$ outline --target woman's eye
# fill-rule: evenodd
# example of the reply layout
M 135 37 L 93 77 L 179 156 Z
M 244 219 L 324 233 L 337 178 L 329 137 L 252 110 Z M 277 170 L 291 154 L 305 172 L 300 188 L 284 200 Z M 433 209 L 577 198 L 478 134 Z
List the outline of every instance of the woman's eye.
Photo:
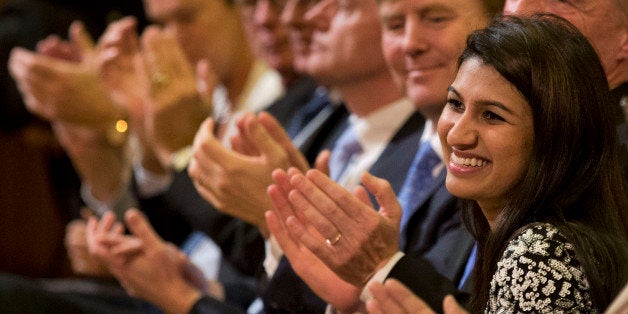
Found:
M 505 121 L 502 117 L 490 111 L 485 111 L 482 115 L 484 119 L 490 120 L 494 120 Z
M 464 106 L 462 102 L 460 100 L 452 98 L 449 98 L 447 101 L 448 106 L 454 111 L 459 112 L 460 112 L 464 111 Z

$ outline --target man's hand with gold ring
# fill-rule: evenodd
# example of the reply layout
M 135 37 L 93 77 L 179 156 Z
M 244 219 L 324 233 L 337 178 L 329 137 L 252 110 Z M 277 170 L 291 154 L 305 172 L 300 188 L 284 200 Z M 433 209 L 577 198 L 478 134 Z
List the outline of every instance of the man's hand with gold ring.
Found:
M 366 174 L 361 178 L 364 185 L 376 198 L 381 207 L 378 212 L 372 207 L 366 190 L 359 186 L 354 195 L 349 192 L 318 170 L 310 170 L 305 175 L 299 172 L 290 175 L 291 190 L 286 192 L 285 197 L 298 215 L 299 219 L 285 220 L 292 238 L 297 239 L 321 260 L 342 279 L 356 286 L 362 286 L 398 251 L 399 227 L 402 210 L 388 181 Z

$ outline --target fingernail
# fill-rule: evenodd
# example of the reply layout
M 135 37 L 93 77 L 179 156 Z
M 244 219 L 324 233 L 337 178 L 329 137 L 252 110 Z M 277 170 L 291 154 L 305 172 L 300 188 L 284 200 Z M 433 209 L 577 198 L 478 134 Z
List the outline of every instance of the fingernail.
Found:
M 295 186 L 299 185 L 300 184 L 304 181 L 304 177 L 300 174 L 296 174 L 290 177 L 290 183 Z

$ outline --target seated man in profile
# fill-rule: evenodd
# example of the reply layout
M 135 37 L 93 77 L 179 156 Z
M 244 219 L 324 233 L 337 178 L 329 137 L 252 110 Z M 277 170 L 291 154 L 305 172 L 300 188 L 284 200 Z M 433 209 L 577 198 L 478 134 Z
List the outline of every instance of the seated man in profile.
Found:
M 295 170 L 274 173 L 275 185 L 268 190 L 278 210 L 267 215 L 268 224 L 298 274 L 320 295 L 329 290 L 334 292 L 325 300 L 341 311 L 356 311 L 369 296 L 367 292 L 360 294 L 369 280 L 381 281 L 389 277 L 398 278 L 410 286 L 432 306 L 439 309 L 444 295 L 456 292 L 458 287 L 465 288 L 467 271 L 474 259 L 470 257 L 474 240 L 462 224 L 456 199 L 444 188 L 445 174 L 440 142 L 434 129 L 447 98 L 447 88 L 455 76 L 458 60 L 468 33 L 486 25 L 491 17 L 501 10 L 500 1 L 381 1 L 379 8 L 383 34 L 382 46 L 389 65 L 405 92 L 427 121 L 419 148 L 398 196 L 401 206 L 395 200 L 378 198 L 380 212 L 375 212 L 364 196 L 367 191 L 378 196 L 390 191 L 389 183 L 365 174 L 362 179 L 365 189 L 359 187 L 354 196 L 318 171 L 310 171 L 305 175 Z M 354 289 L 334 289 L 343 281 L 350 283 Z

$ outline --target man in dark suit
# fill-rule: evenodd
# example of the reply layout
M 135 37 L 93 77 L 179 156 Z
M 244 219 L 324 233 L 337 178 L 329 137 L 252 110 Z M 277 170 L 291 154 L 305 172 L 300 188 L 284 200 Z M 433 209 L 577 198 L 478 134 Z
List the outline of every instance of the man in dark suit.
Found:
M 264 299 L 267 312 L 284 311 L 288 312 L 313 311 L 320 311 L 324 310 L 324 304 L 310 292 L 308 287 L 295 276 L 286 260 L 284 258 L 280 263 L 277 270 L 273 275 L 264 293 Z M 398 189 L 401 185 L 405 172 L 411 163 L 420 135 L 420 131 L 423 126 L 424 121 L 419 115 L 412 115 L 392 139 L 370 170 L 395 180 L 393 184 Z M 364 115 L 364 108 L 350 106 L 359 104 L 353 94 L 347 93 L 348 97 L 344 98 L 350 110 Z M 317 32 L 334 34 L 347 25 L 351 28 L 352 23 L 344 22 L 339 22 L 335 28 L 322 30 L 318 29 Z M 328 23 L 326 16 L 319 15 L 308 22 L 318 25 L 324 25 Z M 332 43 L 325 42 L 326 48 L 337 49 L 342 45 L 336 42 Z M 334 85 L 343 95 L 342 90 L 348 86 L 337 81 Z M 360 36 L 354 32 L 346 31 L 347 40 L 352 40 L 352 36 Z M 362 98 L 367 96 L 374 91 L 360 89 Z M 349 72 L 343 72 L 338 69 L 334 75 L 356 75 Z M 340 56 L 336 56 L 336 60 L 342 60 Z M 368 10 L 358 5 L 360 9 Z M 329 10 L 329 6 L 322 9 Z M 370 45 L 377 44 L 371 41 Z M 256 209 L 261 212 L 258 205 Z M 363 18 L 363 22 L 369 18 Z M 353 82 L 346 80 L 353 84 L 358 85 Z M 367 27 L 374 27 L 372 24 Z M 320 5 L 330 5 L 324 3 Z M 373 19 L 371 23 L 377 21 Z M 331 48 L 335 44 L 337 47 Z M 389 80 L 388 84 L 393 83 Z M 382 85 L 377 91 L 381 90 Z M 397 116 L 393 118 L 401 118 Z
M 170 239 L 179 238 L 187 234 L 186 225 L 207 235 L 219 246 L 224 257 L 239 272 L 247 276 L 255 275 L 261 271 L 261 264 L 264 254 L 263 240 L 257 227 L 219 211 L 200 196 L 194 187 L 186 169 L 176 173 L 170 188 L 166 192 L 151 198 L 139 199 L 140 205 L 152 222 L 165 222 L 154 226 L 162 234 L 170 234 Z M 332 137 L 339 122 L 345 119 L 347 115 L 343 105 L 331 105 L 324 88 L 318 88 L 314 80 L 307 75 L 297 74 L 303 70 L 296 65 L 286 88 L 286 94 L 268 107 L 265 111 L 275 117 L 281 126 L 287 129 L 295 138 L 295 142 L 308 161 L 313 162 L 321 147 L 327 145 L 326 137 Z M 268 5 L 268 1 L 262 0 L 251 3 L 247 2 L 244 6 L 253 6 L 254 12 L 258 12 L 253 25 L 258 28 L 269 28 L 281 33 L 278 16 L 283 6 Z M 231 296 L 235 297 L 240 305 L 245 305 L 246 298 L 242 298 L 242 286 L 230 280 L 225 287 L 227 301 L 231 301 Z M 185 224 L 174 229 L 166 222 L 173 219 L 184 220 Z M 274 54 L 273 59 L 287 55 L 275 49 L 267 48 Z M 298 66 L 298 60 L 305 52 L 295 51 L 293 57 Z M 284 39 L 280 38 L 272 41 L 280 46 Z M 294 32 L 301 33 L 307 31 L 298 27 Z
M 363 177 L 364 186 L 377 197 L 381 207 L 379 215 L 369 206 L 332 183 L 329 179 L 317 172 L 276 176 L 276 183 L 282 188 L 273 190 L 278 211 L 269 218 L 269 225 L 298 273 L 319 293 L 332 289 L 334 293 L 327 301 L 342 311 L 353 311 L 359 306 L 358 294 L 370 279 L 380 281 L 390 276 L 405 278 L 422 286 L 423 297 L 438 309 L 445 293 L 455 292 L 457 284 L 461 281 L 474 242 L 462 224 L 454 198 L 444 188 L 445 176 L 441 157 L 430 166 L 432 180 L 426 180 L 417 175 L 427 162 L 420 152 L 433 149 L 437 156 L 440 146 L 435 129 L 445 99 L 447 86 L 453 78 L 457 59 L 468 32 L 487 22 L 487 16 L 499 8 L 488 2 L 458 2 L 454 5 L 438 4 L 456 17 L 445 22 L 448 27 L 432 28 L 421 22 L 423 17 L 419 12 L 432 12 L 437 4 L 420 1 L 385 1 L 380 4 L 380 13 L 383 23 L 383 48 L 389 64 L 407 94 L 430 123 L 426 126 L 419 150 L 399 196 L 404 212 L 394 198 L 395 191 L 386 182 L 367 175 Z M 309 202 L 288 201 L 287 193 L 296 188 Z M 357 287 L 358 293 L 347 293 L 350 289 L 333 289 L 341 284 L 335 275 Z M 299 217 L 308 217 L 307 221 L 288 219 L 293 212 L 301 213 Z M 323 237 L 311 234 L 306 226 L 316 229 Z M 363 291 L 363 301 L 368 297 L 368 291 Z M 283 226 L 276 220 L 284 220 Z M 317 267 L 316 271 L 307 270 Z
M 367 2 L 364 7 L 360 5 L 354 11 L 363 10 L 370 13 L 354 22 L 334 21 L 335 26 L 328 29 L 321 26 L 329 23 L 328 16 L 322 13 L 305 22 L 314 28 L 314 46 L 319 45 L 327 47 L 325 51 L 312 51 L 306 63 L 308 72 L 325 85 L 340 93 L 355 122 L 347 124 L 340 138 L 355 127 L 358 134 L 367 137 L 359 139 L 366 143 L 363 153 L 357 155 L 353 163 L 354 167 L 373 168 L 383 174 L 392 174 L 391 178 L 402 178 L 414 155 L 423 121 L 418 115 L 412 115 L 413 108 L 409 103 L 396 101 L 400 96 L 383 62 L 383 57 L 380 53 L 371 55 L 366 62 L 346 64 L 351 56 L 351 51 L 378 50 L 379 37 L 366 38 L 378 34 L 376 4 Z M 195 148 L 195 155 L 190 167 L 190 172 L 201 192 L 209 200 L 220 205 L 221 209 L 266 229 L 263 214 L 269 208 L 265 188 L 269 178 L 244 176 L 232 169 L 243 169 L 246 162 L 243 156 L 238 156 L 219 147 L 217 142 L 208 131 Z M 271 278 L 264 294 L 266 311 L 301 311 L 324 310 L 324 304 L 319 300 L 294 276 L 284 259 L 275 272 L 271 262 L 266 263 L 266 272 Z M 263 160 L 276 162 L 283 157 L 274 152 L 265 140 L 252 144 L 264 156 Z M 266 163 L 258 162 L 255 168 L 249 165 L 248 169 L 268 169 L 263 171 L 268 177 L 271 170 L 278 167 L 276 163 L 269 167 Z M 347 175 L 340 178 L 350 189 L 357 184 L 349 170 Z M 322 2 L 318 4 L 320 10 L 334 10 L 335 3 Z M 212 182 L 220 182 L 220 187 L 212 186 Z M 340 147 L 333 146 L 332 154 Z M 223 169 L 218 172 L 210 172 L 217 168 Z M 335 15 L 334 19 L 340 19 L 342 15 Z M 257 122 L 251 121 L 252 129 Z M 265 117 L 259 117 L 262 124 Z M 347 9 L 350 15 L 355 12 Z M 275 129 L 268 132 L 274 134 Z
M 324 312 L 327 303 L 320 299 L 295 272 L 287 258 L 283 257 L 280 261 L 277 270 L 268 283 L 264 290 L 263 297 L 266 312 L 272 313 L 281 312 Z M 416 151 L 424 120 L 419 114 L 415 113 L 409 117 L 391 140 L 369 171 L 390 180 L 394 190 L 399 191 L 403 182 L 404 174 L 408 169 L 412 161 L 412 157 Z

